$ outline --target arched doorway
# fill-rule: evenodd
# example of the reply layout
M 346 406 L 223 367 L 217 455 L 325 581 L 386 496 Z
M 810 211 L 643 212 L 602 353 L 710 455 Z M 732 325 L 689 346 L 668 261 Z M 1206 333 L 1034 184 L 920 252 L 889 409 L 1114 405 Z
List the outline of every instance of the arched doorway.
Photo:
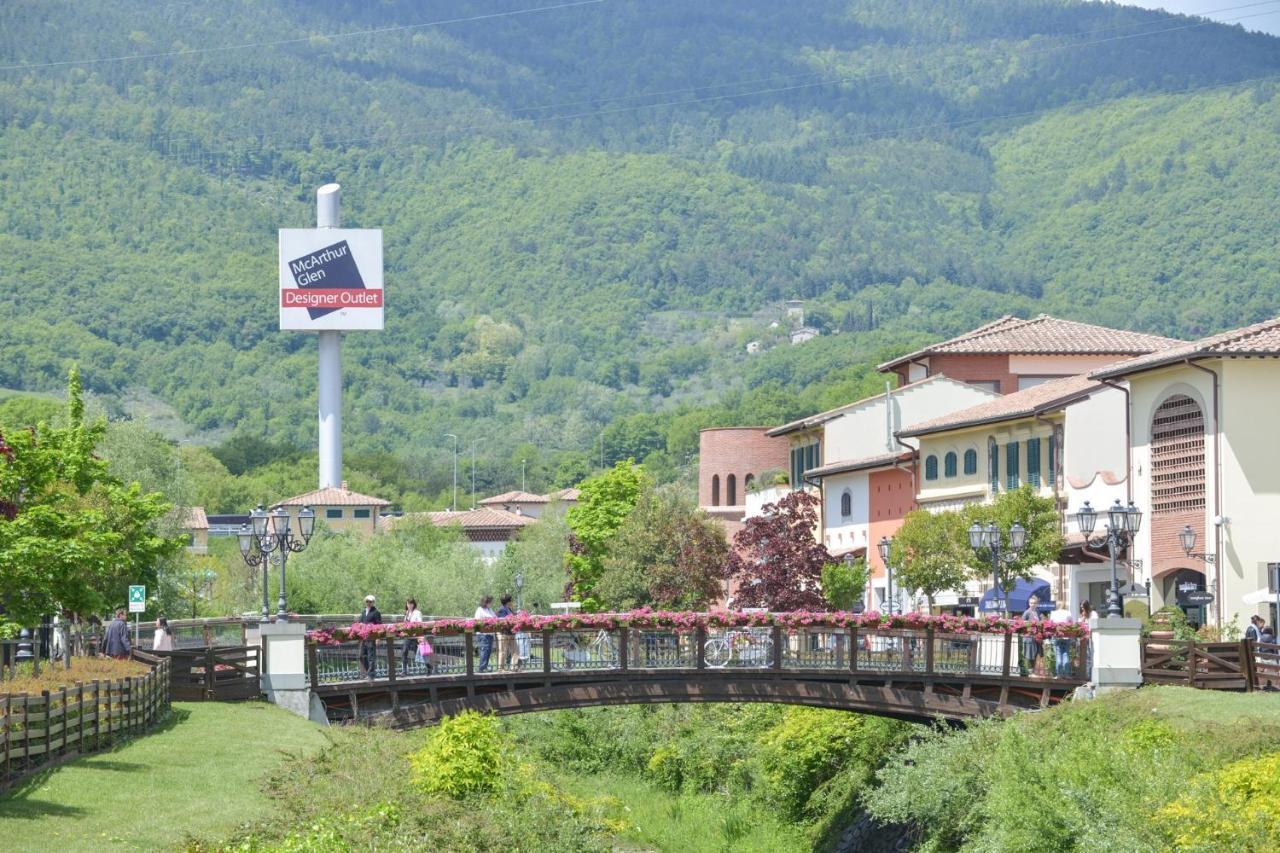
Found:
M 1162 586 L 1162 597 L 1167 602 L 1176 604 L 1187 615 L 1188 623 L 1198 627 L 1207 623 L 1208 609 L 1205 605 L 1189 603 L 1186 599 L 1190 593 L 1206 591 L 1206 579 L 1203 572 L 1189 568 L 1180 568 L 1158 579 Z

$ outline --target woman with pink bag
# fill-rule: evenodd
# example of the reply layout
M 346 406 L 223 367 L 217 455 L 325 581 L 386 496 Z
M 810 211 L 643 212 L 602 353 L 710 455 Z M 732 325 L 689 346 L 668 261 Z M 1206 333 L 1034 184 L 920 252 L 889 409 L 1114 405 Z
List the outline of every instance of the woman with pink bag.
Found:
M 425 664 L 427 673 L 431 671 L 430 659 L 433 651 L 427 638 L 423 636 L 418 638 L 410 637 L 405 639 L 402 649 L 402 661 L 404 674 L 408 675 L 411 655 L 416 651 L 416 659 L 418 663 Z M 423 617 L 414 598 L 408 598 L 405 603 L 405 612 L 404 621 L 406 624 L 423 623 Z

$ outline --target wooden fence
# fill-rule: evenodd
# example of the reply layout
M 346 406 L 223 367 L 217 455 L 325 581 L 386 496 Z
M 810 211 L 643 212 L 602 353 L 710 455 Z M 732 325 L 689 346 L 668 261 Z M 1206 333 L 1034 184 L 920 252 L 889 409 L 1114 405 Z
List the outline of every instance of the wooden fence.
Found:
M 145 732 L 166 715 L 170 704 L 169 689 L 170 664 L 168 660 L 137 654 L 136 658 L 153 666 L 146 675 L 109 681 L 94 681 L 38 694 L 0 694 L 0 792 L 31 774 L 56 765 L 70 758 L 110 747 L 121 739 Z
M 1250 641 L 1206 643 L 1192 641 L 1158 640 L 1147 639 L 1142 642 L 1142 676 L 1145 683 L 1181 685 L 1203 689 L 1235 690 L 1280 689 L 1280 645 L 1258 643 Z
M 260 683 L 259 648 L 255 645 L 198 649 L 183 649 L 150 653 L 170 663 L 170 698 L 175 701 L 234 701 L 260 698 Z

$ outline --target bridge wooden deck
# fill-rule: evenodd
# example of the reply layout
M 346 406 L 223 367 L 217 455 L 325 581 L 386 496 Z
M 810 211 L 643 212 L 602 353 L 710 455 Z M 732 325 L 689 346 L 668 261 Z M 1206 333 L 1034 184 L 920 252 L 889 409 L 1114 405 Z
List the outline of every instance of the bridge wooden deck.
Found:
M 308 678 L 331 721 L 369 720 L 400 728 L 428 725 L 467 709 L 506 714 L 579 707 L 677 702 L 771 702 L 848 710 L 914 721 L 961 721 L 1050 706 L 1069 696 L 1084 680 L 1076 645 L 1071 646 L 1068 676 L 1052 677 L 1019 674 L 1023 639 L 1013 634 L 941 634 L 930 630 L 814 628 L 796 631 L 774 628 L 750 629 L 645 630 L 622 628 L 612 631 L 544 631 L 508 637 L 500 646 L 516 654 L 501 671 L 495 641 L 488 671 L 481 672 L 477 653 L 485 641 L 473 633 L 432 637 L 431 669 L 416 659 L 417 640 L 380 640 L 372 644 L 308 645 Z

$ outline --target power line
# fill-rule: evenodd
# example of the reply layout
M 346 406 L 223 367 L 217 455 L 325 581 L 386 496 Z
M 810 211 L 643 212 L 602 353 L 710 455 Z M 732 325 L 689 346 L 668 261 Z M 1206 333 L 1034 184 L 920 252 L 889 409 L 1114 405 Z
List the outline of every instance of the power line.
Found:
M 326 34 L 316 34 L 286 39 L 138 54 L 99 58 L 62 60 L 39 63 L 16 64 L 0 66 L 0 71 L 5 71 L 137 61 L 149 59 L 181 57 L 250 49 L 276 47 L 308 42 L 316 38 L 335 40 L 494 19 L 600 4 L 606 0 L 573 0 L 569 2 L 539 7 L 513 10 L 403 25 L 397 25 L 356 31 Z

